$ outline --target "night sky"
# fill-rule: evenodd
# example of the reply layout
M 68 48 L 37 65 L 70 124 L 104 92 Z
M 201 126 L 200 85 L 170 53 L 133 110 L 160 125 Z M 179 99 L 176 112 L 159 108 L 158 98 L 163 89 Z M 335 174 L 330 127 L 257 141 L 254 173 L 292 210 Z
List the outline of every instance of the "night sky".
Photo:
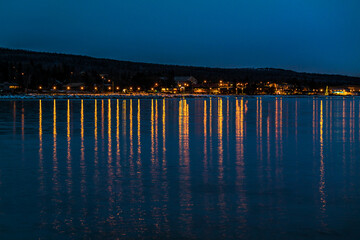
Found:
M 336 73 L 360 76 L 360 0 L 242 0 L 232 1 L 228 0 L 216 1 L 183 0 L 179 1 L 159 0 L 0 0 L 0 47 L 87 55 L 122 60 L 185 65 L 220 67 L 269 67 L 289 69 L 300 71 L 326 73 Z

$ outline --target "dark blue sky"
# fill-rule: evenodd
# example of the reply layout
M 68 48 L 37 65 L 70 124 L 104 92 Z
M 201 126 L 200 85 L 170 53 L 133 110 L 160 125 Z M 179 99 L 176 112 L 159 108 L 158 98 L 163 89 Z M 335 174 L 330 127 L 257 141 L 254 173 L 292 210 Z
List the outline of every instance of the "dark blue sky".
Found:
M 309 72 L 337 73 L 360 76 L 360 0 L 239 0 L 235 1 L 165 0 L 6 0 L 0 0 L 0 46 L 4 47 L 86 55 L 123 60 L 172 64 L 220 67 L 270 67 L 290 69 Z

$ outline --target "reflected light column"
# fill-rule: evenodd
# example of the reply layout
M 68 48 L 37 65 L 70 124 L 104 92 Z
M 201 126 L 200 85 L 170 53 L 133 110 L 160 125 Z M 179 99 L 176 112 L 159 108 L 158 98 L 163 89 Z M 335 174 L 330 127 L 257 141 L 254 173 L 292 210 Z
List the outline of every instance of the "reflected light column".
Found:
M 104 100 L 101 100 L 101 129 L 102 139 L 104 139 L 104 110 L 105 112 L 104 107 Z
M 58 171 L 57 152 L 57 128 L 56 123 L 57 119 L 56 106 L 56 101 L 54 98 L 53 103 L 53 176 L 54 190 L 57 191 L 58 185 L 57 174 L 58 176 Z
M 81 120 L 80 118 L 81 124 L 81 130 L 80 128 L 81 132 L 81 158 L 82 162 L 84 159 L 84 113 L 83 104 L 83 100 L 81 100 Z
M 141 164 L 141 104 L 140 99 L 138 99 L 137 112 L 137 136 L 138 144 L 137 142 L 138 147 L 137 151 L 138 157 L 137 163 L 139 167 Z
M 163 156 L 162 157 L 162 176 L 163 182 L 162 186 L 163 198 L 164 203 L 162 208 L 161 215 L 164 220 L 165 224 L 163 224 L 165 229 L 169 229 L 168 222 L 168 218 L 169 214 L 168 210 L 169 194 L 168 195 L 169 190 L 169 186 L 167 178 L 167 171 L 166 150 L 166 102 L 165 98 L 163 98 L 162 103 L 162 141 L 163 139 L 162 148 L 163 146 L 162 152 Z
M 192 219 L 192 213 L 191 215 L 192 207 L 191 184 L 190 173 L 189 150 L 189 108 L 185 98 L 179 101 L 179 165 L 180 193 L 180 220 L 184 222 L 185 227 L 185 231 L 190 232 L 190 230 Z
M 163 166 L 166 166 L 166 112 L 165 97 L 162 102 L 162 129 L 163 146 Z
M 257 126 L 256 130 L 257 134 L 257 153 L 259 154 L 259 158 L 262 162 L 262 100 L 260 96 L 257 100 L 257 122 L 256 126 Z
M 325 214 L 326 208 L 326 203 L 325 184 L 325 175 L 324 156 L 324 149 L 323 130 L 323 102 L 321 99 L 320 108 L 320 153 L 320 180 L 319 187 L 321 206 L 321 210 L 322 214 Z
M 107 127 L 108 131 L 107 136 L 108 134 L 108 160 L 107 164 L 108 170 L 108 186 L 107 186 L 109 197 L 109 213 L 108 220 L 113 218 L 112 211 L 113 213 L 114 203 L 113 184 L 113 179 L 114 177 L 112 163 L 112 114 L 111 103 L 111 99 L 108 99 L 108 125 Z
M 43 135 L 42 124 L 42 100 L 39 100 L 39 157 L 41 165 L 42 165 L 43 155 L 43 145 L 42 147 L 43 142 L 42 135 Z
M 98 112 L 97 103 L 97 99 L 95 99 L 94 102 L 94 163 L 95 167 L 94 172 L 95 172 L 94 177 L 94 182 L 95 186 L 97 186 L 99 179 L 99 173 L 98 164 L 99 160 L 98 155 Z
M 67 183 L 68 191 L 69 195 L 71 191 L 71 177 L 72 173 L 71 164 L 71 140 L 70 115 L 70 101 L 68 98 L 67 103 L 67 178 L 68 176 Z
M 44 189 L 44 178 L 43 173 L 44 175 L 43 162 L 43 141 L 42 116 L 42 100 L 39 100 L 39 173 L 40 189 L 41 193 Z
M 133 108 L 132 99 L 130 99 L 129 105 L 130 103 L 129 110 L 129 137 L 130 139 L 129 138 L 130 146 L 130 157 L 132 160 L 133 154 Z
M 227 218 L 227 215 L 225 211 L 226 205 L 225 200 L 225 196 L 223 188 L 224 184 L 224 170 L 223 161 L 224 157 L 223 142 L 223 102 L 222 98 L 218 98 L 218 155 L 219 159 L 218 163 L 219 173 L 218 179 L 221 192 L 222 193 L 218 194 L 219 207 L 221 214 L 221 218 L 220 223 L 223 224 L 225 219 Z
M 129 156 L 130 167 L 131 175 L 134 175 L 135 173 L 134 169 L 133 154 L 134 153 L 133 148 L 133 108 L 132 99 L 130 99 L 129 102 L 129 153 L 130 151 Z
M 85 185 L 86 180 L 85 171 L 86 171 L 85 158 L 84 153 L 85 155 L 84 136 L 84 109 L 83 100 L 81 100 L 80 119 L 80 138 L 81 142 L 80 155 L 80 163 L 81 181 L 80 187 L 81 189 L 81 195 L 84 201 L 85 201 L 86 188 Z
M 241 220 L 244 224 L 246 221 L 245 214 L 247 210 L 246 198 L 244 188 L 244 182 L 245 178 L 244 169 L 245 164 L 244 161 L 244 101 L 242 98 L 240 101 L 236 98 L 236 109 L 235 128 L 236 140 L 235 138 L 236 144 L 236 184 L 237 190 L 240 194 L 238 197 L 237 206 L 238 204 L 237 213 L 241 216 Z
M 158 152 L 158 148 L 159 144 L 158 142 L 159 138 L 158 134 L 159 132 L 158 125 L 159 127 L 158 106 L 158 99 L 155 99 L 155 149 L 156 159 L 157 163 L 159 159 Z
M 119 99 L 117 99 L 116 106 L 116 159 L 117 173 L 119 176 L 120 172 L 120 128 L 119 130 L 120 124 L 120 112 Z
M 95 164 L 97 167 L 98 161 L 98 122 L 97 105 L 97 99 L 95 99 L 94 104 L 94 158 Z
M 223 176 L 223 103 L 222 98 L 219 98 L 218 101 L 218 147 L 219 161 L 218 166 L 219 164 L 219 180 L 222 180 Z
M 104 134 L 105 129 L 104 131 L 105 125 L 104 127 L 105 123 L 105 119 L 104 121 L 105 116 L 104 101 L 102 98 L 101 103 L 101 142 L 102 152 L 105 152 L 104 139 L 105 139 L 104 135 L 105 133 Z
M 124 147 L 122 147 L 123 152 L 126 153 L 126 145 L 127 145 L 126 143 L 128 142 L 126 138 L 127 137 L 126 134 L 126 126 L 127 120 L 126 111 L 127 113 L 126 106 L 126 100 L 123 100 L 122 103 L 122 133 L 124 141 L 123 140 Z
M 208 164 L 207 147 L 207 101 L 205 98 L 204 103 L 204 114 L 203 120 L 204 130 L 204 180 L 206 184 L 208 181 Z
M 155 148 L 154 135 L 155 137 L 154 132 L 154 99 L 152 99 L 151 102 L 151 161 L 153 165 L 155 161 Z
M 112 137 L 111 122 L 112 118 L 111 111 L 111 101 L 112 100 L 108 99 L 108 162 L 109 166 L 111 165 L 112 161 Z

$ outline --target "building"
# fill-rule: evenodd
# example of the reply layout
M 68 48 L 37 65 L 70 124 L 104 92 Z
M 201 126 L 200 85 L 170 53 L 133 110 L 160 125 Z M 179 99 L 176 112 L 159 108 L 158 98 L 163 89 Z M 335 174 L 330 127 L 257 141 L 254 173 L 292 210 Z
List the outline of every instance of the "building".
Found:
M 197 79 L 192 76 L 175 76 L 174 79 L 175 83 L 179 86 L 179 85 L 183 85 L 185 86 L 186 84 L 190 86 L 198 83 Z
M 182 93 L 190 91 L 191 92 L 192 87 L 198 83 L 197 79 L 192 76 L 176 76 L 175 75 L 174 80 L 176 84 L 178 89 L 179 89 L 179 93 Z
M 351 93 L 355 94 L 359 94 L 360 92 L 360 86 L 349 86 L 347 87 Z
M 2 83 L 0 83 L 0 92 L 9 92 L 13 93 L 19 90 L 20 90 L 20 85 L 16 83 L 6 82 Z
M 334 87 L 330 89 L 330 93 L 333 95 L 342 95 L 340 96 L 352 95 L 351 90 L 350 92 L 349 88 L 345 87 Z

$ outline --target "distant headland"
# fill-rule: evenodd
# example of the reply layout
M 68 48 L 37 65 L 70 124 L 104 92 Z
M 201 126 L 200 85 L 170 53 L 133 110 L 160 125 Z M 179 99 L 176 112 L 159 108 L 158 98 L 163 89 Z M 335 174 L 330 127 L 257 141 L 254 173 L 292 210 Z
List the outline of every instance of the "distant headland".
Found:
M 289 70 L 266 68 L 213 68 L 143 63 L 96 58 L 76 55 L 38 52 L 23 50 L 16 50 L 0 48 L 0 94 L 21 94 L 25 93 L 36 94 L 68 95 L 85 94 L 106 94 L 110 95 L 123 94 L 140 94 L 144 95 L 165 94 L 206 94 L 215 95 L 220 94 L 253 95 L 360 95 L 360 77 L 337 75 L 306 73 L 302 73 Z

